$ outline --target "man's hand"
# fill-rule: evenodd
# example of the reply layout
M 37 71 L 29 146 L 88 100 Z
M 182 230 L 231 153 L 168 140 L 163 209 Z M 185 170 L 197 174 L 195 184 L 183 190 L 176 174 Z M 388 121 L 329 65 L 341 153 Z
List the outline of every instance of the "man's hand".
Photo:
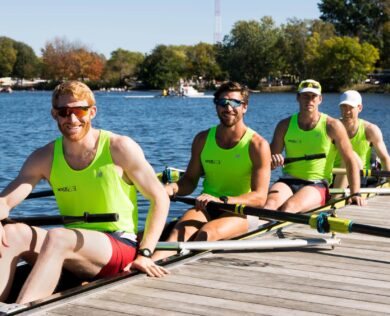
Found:
M 278 167 L 284 165 L 284 158 L 282 154 L 275 154 L 271 155 L 271 169 L 273 170 Z
M 137 270 L 146 273 L 148 276 L 153 277 L 162 277 L 170 273 L 169 272 L 168 270 L 160 266 L 156 265 L 152 259 L 139 255 L 135 260 L 125 267 L 124 271 L 135 270 Z
M 366 199 L 360 196 L 356 195 L 352 195 L 349 199 L 349 202 L 352 204 L 360 206 L 364 206 L 368 204 L 367 203 Z
M 211 201 L 220 203 L 221 201 L 220 199 L 211 195 L 205 193 L 203 194 L 202 194 L 196 198 L 196 203 L 195 208 L 199 210 L 206 210 L 206 208 L 207 204 Z

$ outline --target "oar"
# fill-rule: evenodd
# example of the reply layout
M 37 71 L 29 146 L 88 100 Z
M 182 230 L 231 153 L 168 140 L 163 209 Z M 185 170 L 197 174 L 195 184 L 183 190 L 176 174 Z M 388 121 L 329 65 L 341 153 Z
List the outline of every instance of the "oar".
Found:
M 286 248 L 305 247 L 309 247 L 323 245 L 340 245 L 340 240 L 336 238 L 306 238 L 290 239 L 286 238 L 284 239 L 258 240 L 233 240 L 211 241 L 201 241 L 179 242 L 158 242 L 156 249 L 159 250 L 181 250 L 182 253 L 187 251 L 218 250 L 230 250 L 271 249 Z
M 207 205 L 207 209 L 212 210 L 221 210 L 243 215 L 253 215 L 262 218 L 278 220 L 309 225 L 312 228 L 317 229 L 320 233 L 329 232 L 350 233 L 354 232 L 385 237 L 390 237 L 390 229 L 386 228 L 354 223 L 352 220 L 333 217 L 330 217 L 328 213 L 324 213 L 310 215 L 289 213 L 272 210 L 253 207 L 237 204 L 237 205 L 214 202 L 209 202 Z M 174 196 L 170 199 L 173 201 L 178 201 L 195 206 L 195 198 Z
M 7 223 L 18 222 L 27 224 L 32 226 L 55 225 L 61 225 L 79 222 L 93 223 L 98 222 L 113 222 L 118 221 L 119 217 L 118 213 L 93 214 L 88 214 L 90 213 L 86 212 L 81 216 L 64 216 L 60 215 L 46 216 L 22 217 L 12 217 L 3 220 Z
M 325 153 L 321 153 L 319 154 L 306 155 L 299 157 L 288 157 L 284 158 L 284 164 L 286 164 L 298 161 L 307 160 L 312 160 L 326 158 L 326 157 Z
M 390 177 L 390 171 L 381 170 L 369 169 L 362 169 L 364 170 L 360 170 L 360 172 L 361 176 L 368 177 Z M 346 174 L 347 172 L 345 168 L 333 168 L 332 171 L 333 174 Z
M 172 167 L 168 167 L 162 172 L 156 174 L 156 175 L 161 182 L 164 183 L 177 182 L 184 173 L 184 170 L 178 169 Z M 29 194 L 26 199 L 32 199 L 36 198 L 53 196 L 54 192 L 51 190 L 43 190 L 45 191 L 34 192 Z
M 370 193 L 382 195 L 386 195 L 390 194 L 390 188 L 362 188 L 358 191 L 361 193 Z M 350 195 L 350 189 L 346 188 L 333 188 L 329 189 L 329 191 L 330 194 L 339 194 Z

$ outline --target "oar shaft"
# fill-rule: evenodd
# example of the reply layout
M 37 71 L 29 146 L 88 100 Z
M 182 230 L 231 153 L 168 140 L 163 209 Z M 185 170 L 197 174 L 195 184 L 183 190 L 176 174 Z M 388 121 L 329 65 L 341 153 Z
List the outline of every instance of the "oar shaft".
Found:
M 27 199 L 31 199 L 35 198 L 46 197 L 53 196 L 54 194 L 55 193 L 51 190 L 44 190 L 46 191 L 34 192 L 29 194 L 26 198 Z
M 360 175 L 364 177 L 390 177 L 390 171 L 381 170 L 367 169 L 364 169 L 360 170 Z M 333 168 L 332 171 L 333 174 L 340 175 L 345 175 L 347 172 L 345 168 Z
M 24 217 L 14 217 L 10 218 L 10 222 L 19 222 L 24 223 L 28 225 L 34 226 L 55 225 L 59 225 L 68 224 L 76 222 L 85 222 L 89 223 L 98 222 L 111 222 L 118 221 L 119 217 L 118 213 L 94 214 L 84 213 L 84 216 L 64 216 L 60 215 L 48 216 Z
M 353 232 L 371 235 L 383 237 L 390 237 L 390 229 L 381 227 L 377 227 L 369 225 L 360 224 L 354 223 L 352 223 L 350 229 L 351 232 Z
M 260 249 L 274 249 L 281 248 L 304 247 L 309 247 L 321 245 L 338 245 L 341 240 L 334 238 L 328 239 L 322 238 L 302 239 L 304 238 L 296 239 L 289 239 L 256 240 L 234 240 L 212 241 L 175 242 L 159 242 L 155 248 L 159 250 L 193 250 L 197 251 L 206 250 L 237 250 Z
M 385 194 L 390 194 L 390 188 L 362 188 L 358 191 L 361 193 L 366 193 Z M 332 188 L 328 191 L 332 194 L 342 194 L 349 195 L 350 193 L 350 189 L 346 188 Z
M 325 153 L 321 153 L 319 154 L 307 155 L 299 157 L 286 157 L 284 160 L 284 164 L 286 164 L 298 161 L 306 160 L 310 160 L 326 158 L 326 157 Z

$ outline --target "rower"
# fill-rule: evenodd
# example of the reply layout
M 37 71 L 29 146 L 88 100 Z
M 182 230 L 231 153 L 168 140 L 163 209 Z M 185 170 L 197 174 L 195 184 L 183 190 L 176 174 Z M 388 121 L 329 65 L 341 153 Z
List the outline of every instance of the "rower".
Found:
M 215 126 L 196 135 L 192 144 L 192 154 L 186 172 L 178 182 L 166 185 L 167 195 L 187 195 L 192 193 L 197 187 L 200 177 L 204 174 L 203 188 L 202 192 L 196 199 L 196 206 L 187 211 L 174 228 L 167 241 L 186 241 L 190 239 L 200 241 L 213 241 L 223 239 L 229 239 L 242 234 L 255 227 L 257 228 L 258 218 L 249 219 L 244 215 L 239 215 L 218 210 L 214 211 L 206 210 L 206 206 L 210 201 L 263 207 L 266 200 L 270 178 L 270 149 L 267 141 L 244 123 L 244 117 L 248 109 L 249 93 L 248 88 L 236 82 L 226 82 L 220 86 L 214 95 L 215 108 L 220 121 L 219 125 Z M 161 251 L 156 253 L 152 258 L 156 260 L 175 254 L 176 252 Z
M 375 168 L 377 163 L 376 156 L 380 159 L 380 163 L 384 170 L 389 171 L 390 169 L 390 157 L 383 139 L 382 133 L 378 126 L 365 120 L 358 118 L 363 109 L 363 105 L 362 98 L 359 92 L 354 90 L 349 90 L 340 95 L 340 103 L 341 121 L 346 129 L 351 143 L 357 159 L 359 163 L 360 169 L 368 169 Z M 341 174 L 335 175 L 333 187 L 338 188 L 344 188 L 348 187 L 348 180 L 346 176 Z M 334 166 L 335 168 L 346 167 L 339 152 L 337 150 Z M 362 186 L 366 186 L 369 179 L 368 177 L 362 177 Z
M 54 192 L 61 215 L 82 215 L 85 210 L 91 213 L 104 213 L 115 212 L 119 213 L 119 221 L 108 223 L 78 223 L 52 229 L 48 231 L 38 227 L 31 227 L 24 224 L 7 224 L 3 227 L 0 221 L 0 301 L 4 301 L 7 297 L 11 287 L 18 259 L 21 258 L 34 265 L 16 301 L 21 304 L 44 298 L 53 293 L 58 282 L 63 267 L 83 280 L 91 280 L 96 278 L 109 277 L 125 270 L 127 265 L 131 262 L 131 268 L 146 272 L 149 276 L 161 277 L 168 271 L 156 265 L 150 258 L 164 227 L 169 207 L 169 199 L 138 144 L 128 137 L 115 134 L 107 131 L 94 129 L 91 125 L 97 111 L 93 93 L 83 82 L 71 81 L 58 85 L 53 92 L 51 114 L 57 124 L 62 136 L 35 151 L 28 157 L 16 179 L 11 182 L 0 195 L 0 220 L 7 218 L 10 210 L 23 201 L 41 179 L 48 181 Z M 151 203 L 143 239 L 139 244 L 136 239 L 138 214 L 135 185 Z
M 359 166 L 354 158 L 353 151 L 346 132 L 340 121 L 320 112 L 319 107 L 322 101 L 321 84 L 314 80 L 310 79 L 302 81 L 299 85 L 296 98 L 299 104 L 299 112 L 280 121 L 276 127 L 271 145 L 272 159 L 272 168 L 283 166 L 283 175 L 272 185 L 264 208 L 292 212 L 303 212 L 325 204 L 329 196 L 328 186 L 332 179 L 332 170 L 334 155 L 330 155 L 330 149 L 333 141 L 340 152 L 346 164 L 348 172 L 348 178 L 351 184 L 352 202 L 362 206 L 365 202 L 359 194 L 360 185 Z M 327 154 L 327 159 L 307 160 L 298 161 L 284 166 L 283 149 L 287 157 L 303 156 L 307 154 L 323 153 Z

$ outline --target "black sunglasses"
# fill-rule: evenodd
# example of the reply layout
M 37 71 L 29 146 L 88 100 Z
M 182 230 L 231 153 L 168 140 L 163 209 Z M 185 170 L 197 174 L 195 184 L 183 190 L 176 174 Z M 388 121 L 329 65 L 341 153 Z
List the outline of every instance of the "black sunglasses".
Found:
M 242 100 L 223 98 L 220 99 L 214 99 L 214 103 L 218 106 L 220 106 L 225 108 L 229 106 L 229 104 L 232 108 L 236 108 L 240 106 L 246 102 Z

